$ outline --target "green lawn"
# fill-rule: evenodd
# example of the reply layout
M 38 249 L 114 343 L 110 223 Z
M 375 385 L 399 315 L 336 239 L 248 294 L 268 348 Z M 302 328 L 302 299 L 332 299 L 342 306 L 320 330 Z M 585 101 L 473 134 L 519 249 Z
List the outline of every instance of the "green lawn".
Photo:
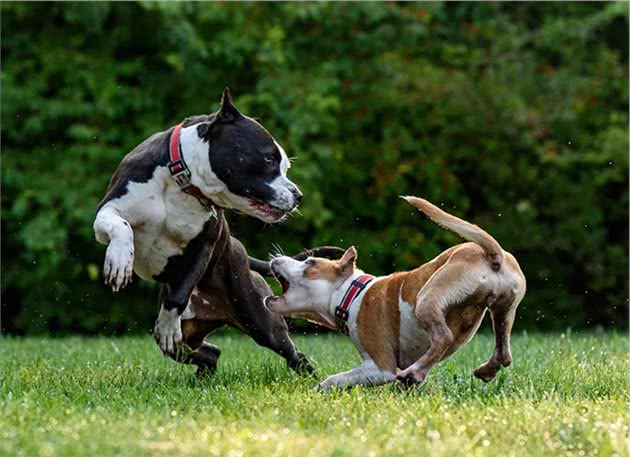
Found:
M 210 338 L 223 349 L 219 370 L 212 379 L 196 380 L 193 367 L 179 365 L 163 357 L 150 337 L 40 339 L 0 339 L 0 456 L 134 456 L 151 455 L 180 456 L 417 456 L 563 456 L 628 456 L 629 390 L 627 337 L 620 335 L 516 335 L 513 339 L 514 364 L 489 385 L 472 378 L 472 372 L 492 351 L 491 335 L 480 335 L 453 357 L 436 368 L 421 391 L 403 391 L 393 385 L 324 394 L 310 391 L 317 380 L 287 372 L 284 361 L 241 335 L 229 334 Z M 336 335 L 295 337 L 301 349 L 313 358 L 318 368 L 318 378 L 352 367 L 359 360 L 349 341 Z

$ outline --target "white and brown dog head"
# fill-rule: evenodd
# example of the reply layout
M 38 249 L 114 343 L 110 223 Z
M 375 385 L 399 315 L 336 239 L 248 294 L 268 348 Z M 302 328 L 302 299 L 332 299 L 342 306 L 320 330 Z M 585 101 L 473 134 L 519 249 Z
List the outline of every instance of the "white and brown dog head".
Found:
M 334 293 L 342 286 L 344 282 L 354 274 L 356 267 L 357 252 L 354 246 L 348 248 L 339 260 L 332 260 L 316 257 L 308 257 L 305 261 L 300 261 L 284 256 L 274 258 L 271 262 L 271 268 L 274 275 L 282 287 L 282 295 L 265 297 L 265 304 L 270 311 L 289 316 L 305 318 L 326 326 L 334 328 L 335 324 L 330 314 L 331 302 Z

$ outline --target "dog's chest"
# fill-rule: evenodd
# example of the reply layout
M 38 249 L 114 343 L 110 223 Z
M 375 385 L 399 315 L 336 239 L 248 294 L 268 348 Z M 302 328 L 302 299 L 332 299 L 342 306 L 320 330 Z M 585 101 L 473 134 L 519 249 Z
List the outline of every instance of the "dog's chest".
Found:
M 127 213 L 128 219 L 134 231 L 134 248 L 135 252 L 134 271 L 141 277 L 145 279 L 151 279 L 161 273 L 171 257 L 181 255 L 190 241 L 200 234 L 205 224 L 213 215 L 204 209 L 194 197 L 185 194 L 175 187 L 169 187 L 165 189 L 157 189 L 155 183 L 150 182 L 139 184 L 131 183 L 129 191 L 116 206 L 122 206 L 123 213 Z

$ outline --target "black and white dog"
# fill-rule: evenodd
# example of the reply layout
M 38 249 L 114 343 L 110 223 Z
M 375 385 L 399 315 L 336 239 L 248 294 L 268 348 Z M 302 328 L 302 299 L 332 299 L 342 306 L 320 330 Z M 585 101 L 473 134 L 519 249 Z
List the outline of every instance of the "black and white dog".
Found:
M 250 266 L 262 272 L 269 273 L 268 263 L 249 258 L 242 244 L 230 235 L 222 209 L 231 208 L 269 223 L 281 221 L 298 206 L 302 198 L 301 190 L 285 176 L 291 164 L 286 153 L 261 124 L 236 110 L 227 87 L 222 95 L 220 111 L 212 114 L 189 117 L 177 126 L 151 136 L 124 157 L 112 178 L 104 198 L 97 207 L 94 229 L 98 242 L 108 245 L 104 265 L 104 280 L 115 292 L 129 284 L 134 270 L 141 278 L 155 280 L 162 284 L 159 315 L 155 324 L 154 335 L 162 351 L 180 362 L 196 364 L 201 372 L 215 369 L 220 350 L 204 341 L 208 333 L 225 324 L 239 328 L 250 335 L 260 344 L 270 348 L 286 358 L 291 368 L 310 370 L 310 365 L 296 349 L 289 337 L 286 323 L 279 315 L 269 312 L 263 305 L 263 298 L 271 293 L 267 284 Z M 338 255 L 336 248 L 316 249 L 319 255 Z M 182 341 L 193 351 L 184 354 L 179 348 Z

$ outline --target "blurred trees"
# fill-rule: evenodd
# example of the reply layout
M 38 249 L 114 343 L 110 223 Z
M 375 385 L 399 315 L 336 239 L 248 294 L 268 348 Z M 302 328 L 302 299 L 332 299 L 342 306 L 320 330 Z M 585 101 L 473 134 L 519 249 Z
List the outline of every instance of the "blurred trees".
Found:
M 145 282 L 115 296 L 100 283 L 104 248 L 92 238 L 93 211 L 121 157 L 150 134 L 170 127 L 188 115 L 216 111 L 222 86 L 230 85 L 240 110 L 261 120 L 295 160 L 290 173 L 305 193 L 300 215 L 281 226 L 264 226 L 254 219 L 230 214 L 231 228 L 253 254 L 264 258 L 276 242 L 288 253 L 317 244 L 358 245 L 361 266 L 376 275 L 419 265 L 459 239 L 432 224 L 397 198 L 401 194 L 421 195 L 484 227 L 518 258 L 528 279 L 528 290 L 515 328 L 560 328 L 596 325 L 627 326 L 628 288 L 628 4 L 616 3 L 439 3 L 285 4 L 157 3 L 2 3 L 2 327 L 14 332 L 55 332 L 118 333 L 150 329 L 157 308 L 154 286 Z

